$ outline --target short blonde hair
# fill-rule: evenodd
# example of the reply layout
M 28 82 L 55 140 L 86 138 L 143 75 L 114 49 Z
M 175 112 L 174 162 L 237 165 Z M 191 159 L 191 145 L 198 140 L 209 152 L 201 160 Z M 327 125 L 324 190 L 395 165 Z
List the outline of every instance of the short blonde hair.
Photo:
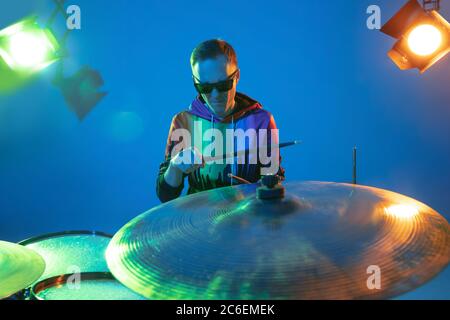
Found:
M 217 57 L 222 55 L 226 57 L 227 62 L 235 64 L 236 66 L 238 65 L 237 58 L 235 51 L 231 45 L 225 41 L 220 39 L 211 39 L 201 43 L 192 51 L 190 59 L 191 67 L 193 67 L 197 62 Z

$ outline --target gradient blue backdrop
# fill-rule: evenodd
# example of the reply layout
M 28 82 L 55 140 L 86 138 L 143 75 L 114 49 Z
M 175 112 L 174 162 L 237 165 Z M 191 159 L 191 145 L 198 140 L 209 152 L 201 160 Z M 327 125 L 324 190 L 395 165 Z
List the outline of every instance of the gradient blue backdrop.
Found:
M 55 67 L 48 68 L 36 80 L 12 94 L 0 97 L 0 239 L 14 241 L 48 232 L 79 229 L 92 229 L 113 233 L 133 217 L 159 203 L 155 193 L 155 179 L 163 154 L 171 117 L 186 107 L 196 95 L 190 79 L 189 56 L 191 51 L 200 41 L 219 36 L 230 42 L 237 50 L 241 71 L 239 90 L 259 100 L 275 117 L 283 140 L 302 139 L 304 144 L 282 152 L 288 180 L 319 180 L 345 182 L 351 181 L 352 163 L 352 146 L 357 145 L 359 152 L 358 171 L 360 183 L 396 191 L 426 203 L 448 218 L 450 213 L 450 57 L 445 59 L 421 76 L 417 70 L 400 71 L 385 55 L 395 41 L 380 32 L 366 29 L 366 7 L 374 3 L 382 8 L 382 21 L 386 22 L 403 4 L 404 0 L 250 1 L 97 1 L 77 0 L 69 3 L 80 5 L 82 12 L 82 30 L 72 32 L 68 40 L 70 55 L 66 62 L 66 74 L 70 75 L 83 65 L 89 65 L 102 73 L 108 95 L 81 123 L 67 107 L 59 91 L 50 82 Z M 2 0 L 0 6 L 0 29 L 30 14 L 36 14 L 45 22 L 55 5 L 49 0 Z M 450 273 L 448 269 L 431 283 L 409 297 L 431 297 L 450 298 Z M 443 0 L 441 14 L 450 19 L 450 1 Z M 54 25 L 63 29 L 65 21 L 60 17 Z

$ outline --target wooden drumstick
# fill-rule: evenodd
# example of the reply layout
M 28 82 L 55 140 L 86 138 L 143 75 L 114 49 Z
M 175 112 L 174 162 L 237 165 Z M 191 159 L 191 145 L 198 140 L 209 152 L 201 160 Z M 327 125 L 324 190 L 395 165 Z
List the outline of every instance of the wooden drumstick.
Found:
M 251 148 L 253 149 L 249 149 L 238 151 L 232 152 L 222 155 L 220 155 L 212 157 L 203 157 L 205 163 L 206 162 L 210 162 L 217 161 L 222 159 L 223 160 L 230 158 L 238 157 L 242 155 L 244 155 L 248 152 L 255 152 L 259 149 L 257 148 Z M 274 148 L 282 148 L 302 143 L 302 141 L 296 140 L 279 144 L 274 146 Z M 267 147 L 262 147 L 264 148 L 259 148 L 262 149 L 267 149 Z

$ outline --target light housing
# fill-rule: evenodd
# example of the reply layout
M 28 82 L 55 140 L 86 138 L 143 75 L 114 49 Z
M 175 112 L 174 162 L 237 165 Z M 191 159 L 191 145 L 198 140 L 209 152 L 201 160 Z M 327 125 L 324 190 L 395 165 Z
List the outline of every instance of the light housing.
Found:
M 34 73 L 45 68 L 59 59 L 58 53 L 59 47 L 58 43 L 50 30 L 46 28 L 41 28 L 38 24 L 35 17 L 31 17 L 22 20 L 0 31 L 0 56 L 4 62 L 12 71 L 24 74 L 29 74 Z
M 421 74 L 450 52 L 450 24 L 436 11 L 427 12 L 416 0 L 409 0 L 381 29 L 382 32 L 398 40 L 388 54 L 394 63 L 402 70 L 414 68 L 418 68 Z

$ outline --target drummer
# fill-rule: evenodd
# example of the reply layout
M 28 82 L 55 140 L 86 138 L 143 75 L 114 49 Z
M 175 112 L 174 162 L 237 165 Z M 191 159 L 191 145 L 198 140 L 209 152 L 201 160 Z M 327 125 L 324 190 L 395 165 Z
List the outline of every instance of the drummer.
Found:
M 240 72 L 236 54 L 232 46 L 224 40 L 214 39 L 200 43 L 193 51 L 190 58 L 194 86 L 198 94 L 187 109 L 175 115 L 172 120 L 165 151 L 165 161 L 161 163 L 156 185 L 157 195 L 162 203 L 179 197 L 184 187 L 184 178 L 188 177 L 188 194 L 210 189 L 238 184 L 244 181 L 253 183 L 259 181 L 262 171 L 269 166 L 258 157 L 252 158 L 247 152 L 244 161 L 226 161 L 210 163 L 204 161 L 205 146 L 191 143 L 195 141 L 202 141 L 205 128 L 224 132 L 231 129 L 235 131 L 241 129 L 246 132 L 267 133 L 264 147 L 267 147 L 270 154 L 270 146 L 278 143 L 278 131 L 273 117 L 270 112 L 264 110 L 259 102 L 248 96 L 237 91 L 237 87 L 240 77 Z M 274 172 L 284 178 L 284 169 L 279 165 L 281 160 L 278 148 L 276 158 L 277 166 Z M 253 144 L 261 140 L 261 135 L 256 135 L 256 140 L 247 135 L 246 146 L 245 150 L 249 150 Z M 223 147 L 228 143 L 224 141 L 219 145 Z M 180 161 L 187 158 L 194 161 Z M 262 148 L 258 143 L 258 151 Z M 185 134 L 192 135 L 186 138 Z M 210 141 L 215 140 L 209 136 Z

